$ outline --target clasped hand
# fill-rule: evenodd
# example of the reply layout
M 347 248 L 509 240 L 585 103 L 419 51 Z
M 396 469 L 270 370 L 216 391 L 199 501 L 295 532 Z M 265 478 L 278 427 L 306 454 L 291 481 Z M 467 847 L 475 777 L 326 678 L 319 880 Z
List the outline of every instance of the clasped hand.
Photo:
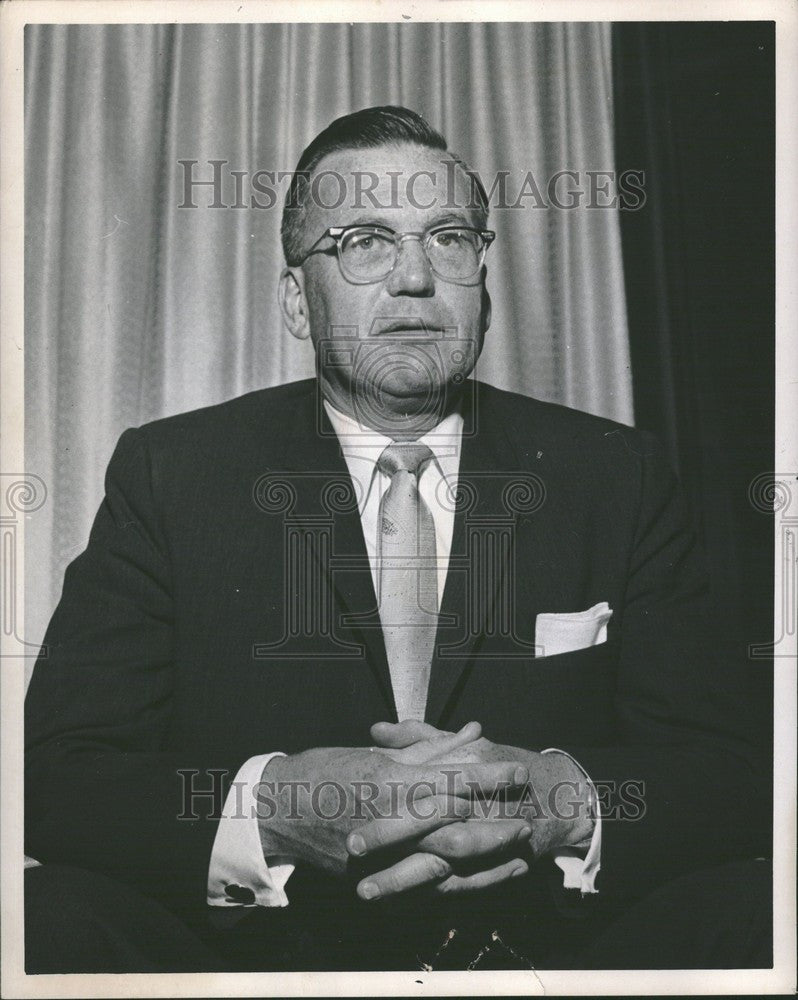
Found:
M 530 860 L 557 846 L 582 840 L 593 824 L 547 815 L 540 809 L 540 795 L 533 795 L 533 804 L 523 802 L 525 789 L 547 790 L 557 781 L 578 787 L 582 774 L 562 755 L 548 757 L 518 748 L 494 744 L 482 738 L 479 723 L 468 723 L 458 734 L 444 733 L 422 722 L 406 721 L 398 724 L 378 723 L 371 730 L 374 748 L 322 748 L 271 761 L 263 775 L 269 788 L 275 792 L 278 808 L 260 825 L 264 854 L 289 856 L 337 874 L 358 873 L 357 894 L 363 899 L 383 899 L 420 888 L 435 893 L 466 892 L 483 889 L 528 873 Z M 310 796 L 297 797 L 297 786 L 312 790 Z

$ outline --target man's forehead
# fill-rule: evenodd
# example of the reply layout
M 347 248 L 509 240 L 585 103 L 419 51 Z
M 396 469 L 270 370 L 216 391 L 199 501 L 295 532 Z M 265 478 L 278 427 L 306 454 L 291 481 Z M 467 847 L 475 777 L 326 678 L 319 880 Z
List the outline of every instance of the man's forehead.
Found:
M 462 167 L 448 152 L 408 143 L 400 143 L 371 148 L 338 150 L 323 157 L 310 176 L 307 208 L 311 217 L 328 226 L 358 222 L 371 215 L 378 221 L 390 222 L 392 212 L 426 220 L 438 217 L 473 224 L 475 202 L 472 184 Z
M 402 170 L 409 172 L 418 169 L 434 169 L 443 168 L 444 164 L 451 159 L 451 154 L 446 151 L 435 149 L 412 142 L 390 142 L 373 147 L 357 148 L 345 148 L 329 153 L 317 164 L 314 173 L 324 170 L 341 170 L 350 172 L 355 171 L 372 170 L 385 173 L 389 170 Z

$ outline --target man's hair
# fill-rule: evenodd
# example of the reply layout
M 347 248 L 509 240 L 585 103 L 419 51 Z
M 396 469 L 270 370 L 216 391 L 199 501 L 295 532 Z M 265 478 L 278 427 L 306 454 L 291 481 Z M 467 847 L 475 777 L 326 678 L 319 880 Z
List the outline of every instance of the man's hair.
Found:
M 468 206 L 475 212 L 478 228 L 487 226 L 488 210 L 488 198 L 480 178 L 459 156 L 448 149 L 446 139 L 418 113 L 400 106 L 377 106 L 359 110 L 336 119 L 314 138 L 303 152 L 298 162 L 286 196 L 282 218 L 281 237 L 286 262 L 294 267 L 303 255 L 303 235 L 307 200 L 311 187 L 311 175 L 318 164 L 328 155 L 342 150 L 375 148 L 400 143 L 410 143 L 449 154 L 449 158 L 459 165 L 472 182 Z

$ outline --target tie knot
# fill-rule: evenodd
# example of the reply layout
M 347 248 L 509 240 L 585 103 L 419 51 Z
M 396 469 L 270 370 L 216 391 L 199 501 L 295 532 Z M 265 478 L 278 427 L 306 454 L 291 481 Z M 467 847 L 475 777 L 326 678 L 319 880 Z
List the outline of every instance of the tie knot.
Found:
M 395 443 L 385 448 L 378 460 L 378 467 L 384 475 L 392 478 L 397 471 L 407 471 L 417 476 L 425 465 L 433 458 L 433 452 L 425 445 L 414 443 Z

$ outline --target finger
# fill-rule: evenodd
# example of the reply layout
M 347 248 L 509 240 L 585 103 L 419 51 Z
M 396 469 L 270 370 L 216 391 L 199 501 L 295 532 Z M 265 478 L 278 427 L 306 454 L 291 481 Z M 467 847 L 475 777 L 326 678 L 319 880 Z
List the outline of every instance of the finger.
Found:
M 428 796 L 416 800 L 410 795 L 401 814 L 373 819 L 361 825 L 347 837 L 346 846 L 350 855 L 359 858 L 413 841 L 445 825 L 458 824 L 470 814 L 473 807 L 467 799 L 445 796 Z
M 511 849 L 517 850 L 527 844 L 532 833 L 531 827 L 522 820 L 469 820 L 440 827 L 419 839 L 416 844 L 417 849 L 432 853 L 451 861 L 460 861 L 471 858 L 480 858 Z
M 347 837 L 347 850 L 353 856 L 358 857 L 402 843 L 412 838 L 419 837 L 439 827 L 472 816 L 474 807 L 471 800 L 475 793 L 486 794 L 524 785 L 530 776 L 525 766 L 508 762 L 489 764 L 452 766 L 448 771 L 431 772 L 409 767 L 405 769 L 410 777 L 405 783 L 405 793 L 392 815 L 371 820 L 358 827 Z
M 365 879 L 358 883 L 356 891 L 360 898 L 366 900 L 385 899 L 430 884 L 435 884 L 447 878 L 452 870 L 447 861 L 432 854 L 416 853 L 404 858 L 385 870 L 371 874 Z
M 439 734 L 436 738 L 417 742 L 401 750 L 387 751 L 396 761 L 408 764 L 424 764 L 431 760 L 445 760 L 454 755 L 458 749 L 479 738 L 481 734 L 480 723 L 472 722 L 467 724 L 458 733 L 450 734 Z
M 520 857 L 495 867 L 468 875 L 461 875 L 453 874 L 434 885 L 433 889 L 436 894 L 463 893 L 478 891 L 494 886 L 509 879 L 526 875 L 529 870 L 527 863 Z
M 447 765 L 441 762 L 433 771 L 428 764 L 426 770 L 417 769 L 419 784 L 434 783 L 435 794 L 444 793 L 451 796 L 465 797 L 480 796 L 490 796 L 497 792 L 506 792 L 524 787 L 529 782 L 529 769 L 519 761 L 499 761 L 487 763 L 464 763 Z
M 398 723 L 378 722 L 372 726 L 370 732 L 375 743 L 380 746 L 395 749 L 403 749 L 419 741 L 433 739 L 444 734 L 443 732 L 428 724 L 417 720 L 404 720 Z
M 478 722 L 469 722 L 456 733 L 443 735 L 429 742 L 429 754 L 424 760 L 440 759 L 444 760 L 456 750 L 480 738 L 482 733 L 481 726 Z

